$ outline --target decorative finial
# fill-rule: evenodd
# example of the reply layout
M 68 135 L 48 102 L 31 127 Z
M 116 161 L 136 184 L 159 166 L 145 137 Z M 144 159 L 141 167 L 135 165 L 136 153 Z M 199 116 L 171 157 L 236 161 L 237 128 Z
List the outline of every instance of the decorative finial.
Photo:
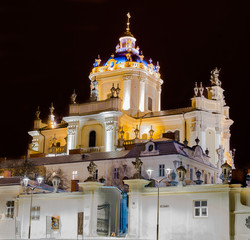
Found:
M 138 125 L 136 125 L 136 129 L 134 131 L 135 135 L 135 139 L 138 139 L 139 133 Z
M 51 128 L 55 128 L 55 123 L 56 125 L 55 121 L 55 117 L 54 113 L 53 113 L 55 108 L 53 107 L 53 103 L 51 103 L 51 107 L 48 109 L 50 110 L 49 121 L 48 122 Z
M 197 98 L 199 90 L 197 83 L 198 82 L 195 82 L 194 93 Z
M 40 112 L 41 114 L 40 110 L 39 105 L 36 112 L 36 119 L 39 120 L 40 120 Z
M 126 31 L 129 32 L 130 30 L 129 26 L 130 24 L 130 20 L 129 20 L 131 17 L 130 13 L 128 11 L 127 16 L 128 20 L 127 21 L 127 26 Z
M 200 96 L 203 97 L 204 88 L 202 84 L 202 82 L 200 82 L 199 93 L 200 91 Z

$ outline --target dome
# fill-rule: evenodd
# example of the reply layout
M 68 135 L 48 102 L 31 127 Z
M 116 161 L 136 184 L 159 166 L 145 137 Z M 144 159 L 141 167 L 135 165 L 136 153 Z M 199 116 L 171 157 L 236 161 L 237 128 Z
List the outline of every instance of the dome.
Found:
M 104 61 L 101 60 L 99 54 L 97 59 L 95 59 L 94 67 L 92 73 L 98 72 L 111 71 L 122 68 L 129 67 L 145 69 L 146 71 L 160 79 L 159 68 L 160 70 L 159 62 L 155 66 L 152 62 L 152 58 L 147 61 L 144 58 L 142 51 L 139 51 L 139 46 L 136 46 L 136 39 L 130 31 L 129 25 L 130 25 L 129 19 L 131 17 L 129 13 L 127 15 L 128 19 L 127 26 L 125 33 L 119 38 L 119 43 L 117 44 L 115 54 L 112 54 L 108 60 Z

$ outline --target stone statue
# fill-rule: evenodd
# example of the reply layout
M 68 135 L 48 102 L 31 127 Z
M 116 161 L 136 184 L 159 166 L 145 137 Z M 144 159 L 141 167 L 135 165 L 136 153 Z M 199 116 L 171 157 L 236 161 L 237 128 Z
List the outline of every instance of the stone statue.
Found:
M 97 166 L 92 160 L 87 167 L 89 173 L 89 177 L 83 182 L 93 181 L 91 182 L 94 182 L 98 180 L 94 179 L 94 175 L 96 171 Z
M 75 92 L 75 88 L 74 91 L 72 95 L 71 96 L 71 102 L 72 104 L 76 104 L 76 100 L 77 94 Z
M 132 161 L 132 163 L 136 171 L 137 172 L 133 175 L 132 179 L 141 179 L 143 178 L 140 173 L 141 169 L 141 167 L 143 164 L 143 162 L 137 157 L 135 161 Z
M 36 112 L 36 120 L 40 120 L 40 112 L 41 114 L 40 110 L 39 105 Z
M 220 82 L 219 78 L 220 70 L 222 70 L 217 68 L 217 66 L 215 69 L 211 71 L 211 76 L 210 80 L 212 85 L 219 86 L 221 86 L 221 80 Z

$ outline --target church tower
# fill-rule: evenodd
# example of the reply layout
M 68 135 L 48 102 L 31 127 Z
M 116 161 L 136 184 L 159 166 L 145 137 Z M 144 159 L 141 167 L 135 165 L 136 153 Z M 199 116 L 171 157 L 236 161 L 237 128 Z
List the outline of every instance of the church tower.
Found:
M 125 33 L 120 37 L 119 42 L 116 47 L 116 50 L 107 61 L 102 61 L 99 56 L 95 61 L 94 66 L 89 77 L 91 81 L 91 91 L 92 99 L 100 100 L 101 101 L 116 96 L 117 92 L 116 89 L 118 89 L 121 100 L 121 110 L 130 116 L 137 117 L 144 115 L 148 112 L 153 111 L 161 111 L 161 86 L 163 81 L 160 77 L 159 71 L 160 67 L 158 61 L 155 66 L 150 58 L 147 62 L 142 53 L 142 52 L 136 44 L 136 39 L 130 31 L 130 14 L 128 13 L 127 27 Z

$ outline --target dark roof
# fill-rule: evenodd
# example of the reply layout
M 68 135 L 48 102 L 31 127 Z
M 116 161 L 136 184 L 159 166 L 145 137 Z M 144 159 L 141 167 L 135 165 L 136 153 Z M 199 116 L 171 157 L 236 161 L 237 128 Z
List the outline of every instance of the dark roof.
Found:
M 159 154 L 156 155 L 166 155 L 179 154 L 187 156 L 187 155 L 183 150 L 184 145 L 174 140 L 168 140 L 158 141 L 156 140 L 154 141 L 156 150 L 159 150 Z M 131 158 L 140 156 L 141 152 L 145 151 L 145 144 L 147 143 L 136 143 L 133 149 L 132 148 L 126 156 L 127 158 L 131 157 Z
M 3 178 L 0 178 L 0 186 L 5 186 L 16 185 L 20 185 L 20 183 L 21 177 L 7 177 Z
M 57 164 L 64 164 L 82 162 L 94 161 L 109 160 L 113 160 L 125 158 L 132 158 L 148 156 L 152 156 L 155 154 L 140 156 L 141 152 L 145 151 L 145 146 L 148 143 L 146 142 L 141 143 L 135 143 L 131 150 L 114 151 L 110 152 L 103 152 L 89 153 L 66 155 L 61 155 L 53 157 L 40 157 L 32 159 L 27 160 L 36 166 L 48 165 Z M 199 161 L 191 156 L 184 149 L 188 149 L 194 153 L 194 149 L 188 147 L 174 140 L 164 139 L 159 139 L 158 141 L 154 139 L 155 149 L 159 151 L 154 156 L 161 155 L 168 155 L 177 154 L 191 158 L 197 161 Z M 20 166 L 25 160 L 21 159 L 17 160 L 7 160 L 0 163 L 0 168 L 7 168 L 11 165 Z
M 142 118 L 161 117 L 164 116 L 172 115 L 176 115 L 185 113 L 195 111 L 199 110 L 198 109 L 191 107 L 184 107 L 186 108 L 182 108 L 166 110 L 154 112 L 150 112 L 143 116 Z

